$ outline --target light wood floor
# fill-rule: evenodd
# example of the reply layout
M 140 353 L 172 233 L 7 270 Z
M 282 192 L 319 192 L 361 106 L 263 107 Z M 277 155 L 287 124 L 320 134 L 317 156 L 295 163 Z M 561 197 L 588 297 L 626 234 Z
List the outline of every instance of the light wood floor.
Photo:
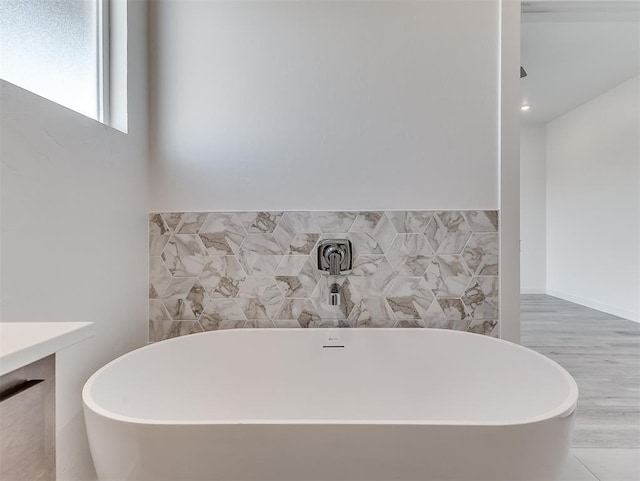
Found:
M 546 295 L 522 295 L 521 300 L 521 343 L 556 361 L 571 373 L 577 382 L 580 393 L 573 444 L 574 448 L 640 448 L 640 324 Z

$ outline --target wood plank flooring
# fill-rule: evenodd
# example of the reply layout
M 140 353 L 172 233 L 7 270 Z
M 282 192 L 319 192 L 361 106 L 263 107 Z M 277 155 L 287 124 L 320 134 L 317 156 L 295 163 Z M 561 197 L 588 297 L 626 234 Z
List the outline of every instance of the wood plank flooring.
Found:
M 521 343 L 556 361 L 571 373 L 577 382 L 580 392 L 573 443 L 574 448 L 640 448 L 640 324 L 546 295 L 521 295 Z

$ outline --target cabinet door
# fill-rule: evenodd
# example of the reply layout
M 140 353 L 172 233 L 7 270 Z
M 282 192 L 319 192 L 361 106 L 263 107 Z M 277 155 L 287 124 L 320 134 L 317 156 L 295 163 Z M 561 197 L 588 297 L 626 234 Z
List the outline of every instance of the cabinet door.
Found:
M 51 478 L 47 464 L 45 441 L 45 387 L 46 383 L 40 380 L 23 382 L 0 394 L 0 460 L 0 479 L 9 481 L 46 480 Z

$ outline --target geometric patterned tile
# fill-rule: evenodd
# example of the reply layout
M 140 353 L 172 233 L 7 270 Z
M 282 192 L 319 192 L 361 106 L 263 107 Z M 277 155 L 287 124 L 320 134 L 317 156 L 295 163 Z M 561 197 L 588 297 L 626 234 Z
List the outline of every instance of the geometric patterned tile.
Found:
M 373 234 L 380 221 L 381 221 L 384 215 L 384 212 L 368 211 L 363 211 L 357 215 L 348 232 L 360 232 L 369 234 Z
M 245 315 L 235 299 L 230 299 L 219 298 L 215 299 L 210 299 L 206 305 L 199 321 L 205 331 L 242 327 L 246 321 Z
M 163 251 L 161 256 L 166 266 L 174 277 L 194 277 L 199 275 L 208 258 L 207 253 L 199 237 L 193 234 L 173 234 Z
M 353 264 L 353 269 L 349 277 L 350 283 L 360 297 L 383 297 L 386 291 L 395 277 L 395 273 L 391 265 L 385 256 L 381 254 L 375 255 L 359 255 L 355 260 Z
M 276 327 L 302 327 L 306 328 L 319 322 L 321 319 L 313 303 L 310 299 L 285 299 L 281 305 L 274 321 Z
M 464 330 L 498 336 L 498 211 L 360 211 L 289 212 L 273 211 L 249 212 L 170 212 L 149 214 L 149 337 L 150 341 L 206 330 L 247 327 L 435 327 Z M 353 270 L 346 276 L 331 277 L 317 270 L 316 245 L 320 238 L 350 239 L 354 247 Z M 330 287 L 335 281 L 340 287 L 339 306 L 329 306 Z
M 473 232 L 498 232 L 498 211 L 464 211 L 463 214 Z
M 148 343 L 154 343 L 163 340 L 166 333 L 171 325 L 173 321 L 170 320 L 166 321 L 160 321 L 148 320 Z
M 199 283 L 201 282 L 196 281 L 186 297 L 186 304 L 197 319 L 200 317 L 203 311 L 207 298 L 204 287 Z
M 170 238 L 170 235 L 150 235 L 149 240 L 149 256 L 160 256 L 162 252 L 166 246 Z
M 164 213 L 160 214 L 165 223 L 168 227 L 171 233 L 176 233 L 176 229 L 179 223 L 183 213 L 179 212 L 175 212 L 173 213 Z
M 186 297 L 197 280 L 196 278 L 173 278 L 161 298 L 167 299 L 186 298 Z
M 387 252 L 387 258 L 398 275 L 407 276 L 422 276 L 425 272 L 432 259 L 433 252 L 426 239 L 423 234 L 403 234 L 397 235 Z
M 194 278 L 173 278 L 162 296 L 162 303 L 172 320 L 197 320 L 201 315 L 206 298 L 204 289 L 198 280 Z
M 320 233 L 304 233 L 302 234 L 298 234 L 290 243 L 288 248 L 287 253 L 291 254 L 304 255 L 309 255 L 314 249 L 320 237 Z
M 237 214 L 237 218 L 248 234 L 263 233 L 273 233 L 284 212 L 243 212 Z
M 323 320 L 314 321 L 310 322 L 306 327 L 311 328 L 348 328 L 352 327 L 350 323 L 346 320 L 330 319 L 321 319 Z
M 320 278 L 320 274 L 316 268 L 314 259 L 310 256 L 286 256 L 281 262 L 276 271 L 275 279 L 284 296 L 288 298 L 309 298 L 313 292 Z
M 168 320 L 153 320 L 149 319 L 149 333 L 148 338 L 149 342 L 157 342 L 162 340 L 174 321 Z
M 165 307 L 169 313 L 172 319 L 177 320 L 197 320 L 198 318 L 187 303 L 186 298 L 174 298 L 172 299 L 163 299 L 162 301 Z
M 293 328 L 300 328 L 302 327 L 298 321 L 296 320 L 287 320 L 275 319 L 271 322 L 273 322 L 276 328 L 292 329 Z
M 451 328 L 451 322 L 436 299 L 432 304 L 430 305 L 424 318 L 427 327 L 432 328 L 443 329 L 447 329 Z
M 295 320 L 297 321 L 306 305 L 306 304 L 310 302 L 308 299 L 300 299 L 286 298 L 282 303 L 279 308 L 277 314 L 276 312 L 275 318 L 281 320 Z
M 161 300 L 149 300 L 149 321 L 170 321 L 171 319 L 170 315 L 164 306 Z
M 481 290 L 484 295 L 489 298 L 493 298 L 498 297 L 499 291 L 499 278 L 496 276 L 481 276 L 473 278 L 471 285 L 477 284 Z
M 392 328 L 395 324 L 395 320 L 391 309 L 384 298 L 366 298 L 361 300 L 359 304 L 355 306 L 347 320 L 354 327 L 385 328 Z
M 242 245 L 239 250 L 238 258 L 248 276 L 256 276 L 273 275 L 283 258 L 283 252 L 273 234 L 250 234 L 246 236 Z
M 268 320 L 247 320 L 242 327 L 245 328 L 256 328 L 260 329 L 269 328 L 274 328 L 276 327 L 272 321 Z
M 160 257 L 150 257 L 149 262 L 149 276 L 150 284 L 153 288 L 158 298 L 162 298 L 170 284 L 172 283 L 172 277 L 163 261 Z
M 461 330 L 465 331 L 469 326 L 471 319 L 461 299 L 457 298 L 437 298 L 431 306 L 425 320 L 428 327 L 433 328 Z
M 498 299 L 497 295 L 498 287 L 498 277 L 476 277 L 462 297 L 462 300 L 475 320 L 493 320 L 498 318 Z
M 497 337 L 497 320 L 473 320 L 468 327 L 467 332 L 470 332 Z
M 427 226 L 433 215 L 433 212 L 423 211 L 387 211 L 385 213 L 395 228 L 398 233 L 424 233 Z
M 464 249 L 463 255 L 466 262 L 469 267 L 475 275 L 494 276 L 498 275 L 498 249 L 499 239 L 497 233 L 474 233 Z
M 313 301 L 310 298 L 305 304 L 298 318 L 298 322 L 301 328 L 306 328 L 312 326 L 321 321 L 321 317 L 317 310 Z
M 210 256 L 201 273 L 199 279 L 202 285 L 206 290 L 209 296 L 213 298 L 229 298 L 237 296 L 241 282 L 245 280 L 247 276 L 242 267 L 235 256 Z
M 150 214 L 149 219 L 149 256 L 160 256 L 170 237 L 170 229 L 160 214 Z
M 309 255 L 320 237 L 321 229 L 320 227 L 310 212 L 285 212 L 274 232 L 275 238 L 281 248 L 283 253 L 290 254 Z
M 432 261 L 427 268 L 425 275 L 428 287 L 430 288 L 436 297 L 459 297 L 463 295 L 472 278 L 472 275 L 464 259 L 461 255 L 440 255 L 434 257 Z
M 297 320 L 299 327 L 306 328 L 314 325 L 321 320 L 320 314 L 318 312 L 312 300 L 308 299 L 305 303 L 300 312 Z M 284 319 L 275 325 L 283 326 Z
M 175 233 L 180 234 L 197 234 L 202 226 L 207 216 L 207 213 L 183 213 L 180 218 L 178 223 L 174 230 Z
M 273 277 L 248 277 L 242 284 L 239 291 L 237 300 L 247 319 L 273 319 L 277 312 L 283 300 L 282 294 Z
M 370 234 L 359 232 L 351 232 L 347 234 L 348 241 L 349 239 L 353 245 L 353 249 L 356 254 L 356 256 L 361 255 L 384 254 L 384 251 L 375 238 Z
M 361 212 L 356 218 L 349 230 L 349 238 L 355 246 L 360 249 L 355 252 L 362 254 L 370 254 L 385 253 L 393 241 L 397 232 L 390 220 L 383 212 Z
M 231 213 L 209 213 L 199 231 L 199 235 L 208 253 L 212 255 L 230 255 L 237 254 L 246 234 L 237 214 Z
M 166 249 L 163 253 L 162 258 L 169 267 L 171 274 L 175 277 L 194 277 L 200 275 L 207 261 L 208 256 L 204 255 L 173 257 Z
M 245 238 L 240 250 L 249 251 L 256 254 L 267 256 L 282 256 L 284 252 L 277 241 L 274 235 L 269 233 L 261 233 L 257 234 L 248 234 Z
M 461 330 L 466 331 L 469 326 L 471 319 L 461 299 L 459 298 L 437 298 L 436 300 L 443 312 L 449 324 L 449 329 Z
M 282 259 L 276 271 L 277 275 L 290 276 L 295 276 L 299 274 L 308 263 L 313 261 L 313 257 L 309 256 L 301 255 L 285 255 Z M 287 297 L 293 297 L 291 296 L 284 296 Z
M 427 327 L 424 321 L 420 319 L 416 320 L 400 320 L 396 323 L 394 327 L 399 328 L 423 328 Z
M 322 233 L 345 233 L 349 231 L 357 216 L 357 212 L 312 212 L 311 214 L 316 223 L 319 227 Z
M 170 234 L 170 230 L 168 226 L 160 214 L 149 214 L 149 234 L 152 236 L 157 235 L 161 236 Z
M 386 299 L 393 313 L 396 320 L 419 319 L 423 319 L 433 300 L 433 296 L 426 283 L 424 277 L 397 277 L 386 293 Z
M 430 244 L 437 254 L 460 254 L 465 246 L 471 235 L 471 229 L 461 212 L 453 211 L 445 211 L 443 212 L 437 212 L 430 221 L 426 229 L 425 234 Z
M 196 321 L 173 321 L 171 325 L 166 333 L 164 337 L 165 340 L 171 338 L 193 334 L 203 332 L 203 329 L 200 324 Z

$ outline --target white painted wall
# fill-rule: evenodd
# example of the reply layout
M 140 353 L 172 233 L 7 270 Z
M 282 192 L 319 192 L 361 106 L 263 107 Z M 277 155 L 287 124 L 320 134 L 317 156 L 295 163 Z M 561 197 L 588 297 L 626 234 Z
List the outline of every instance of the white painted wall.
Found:
M 640 77 L 636 77 L 549 123 L 547 127 L 547 290 L 549 294 L 630 319 L 640 320 Z
M 520 218 L 520 164 L 519 157 L 520 127 L 520 80 L 519 76 L 520 50 L 521 2 L 517 0 L 502 0 L 500 11 L 500 49 L 498 53 L 500 60 L 500 119 L 499 123 L 500 157 L 499 201 L 500 211 L 500 337 L 513 342 L 520 342 L 520 295 L 519 288 L 520 266 L 519 258 Z
M 521 127 L 520 146 L 520 198 L 521 202 L 520 231 L 520 243 L 521 275 L 520 280 L 521 292 L 527 294 L 538 294 L 545 293 L 546 287 L 546 124 L 530 123 L 523 123 Z
M 502 209 L 501 266 L 502 271 L 501 336 L 515 341 L 519 339 L 518 265 L 519 195 L 518 135 L 520 7 L 518 1 L 483 0 L 306 2 L 268 1 L 261 2 L 157 0 L 151 3 L 150 114 L 150 206 L 152 211 L 437 209 Z M 501 186 L 498 179 L 499 158 L 502 154 Z M 500 81 L 504 92 L 500 105 Z
M 5 82 L 1 82 L 0 151 L 2 160 L 1 219 L 2 243 L 2 321 L 94 321 L 97 332 L 92 339 L 60 353 L 57 360 L 57 441 L 58 480 L 95 480 L 85 434 L 81 406 L 81 389 L 87 377 L 101 365 L 123 353 L 145 343 L 147 330 L 147 180 L 146 7 L 144 2 L 129 2 L 128 19 L 129 135 L 121 133 Z
M 495 0 L 373 2 L 263 2 L 158 0 L 152 3 L 151 134 L 151 209 L 157 211 L 289 209 L 498 209 L 498 156 L 499 2 Z

